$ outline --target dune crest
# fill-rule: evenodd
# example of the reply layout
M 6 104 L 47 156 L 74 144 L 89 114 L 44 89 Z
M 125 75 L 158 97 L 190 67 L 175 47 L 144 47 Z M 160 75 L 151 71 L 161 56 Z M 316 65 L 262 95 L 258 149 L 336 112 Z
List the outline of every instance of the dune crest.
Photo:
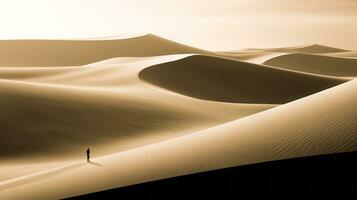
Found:
M 0 67 L 34 67 L 65 66 L 74 66 L 83 65 L 115 57 L 140 57 L 192 53 L 205 53 L 206 51 L 191 47 L 178 43 L 151 34 L 126 39 L 104 40 L 0 40 Z
M 345 80 L 334 78 L 322 77 L 277 69 L 252 64 L 243 62 L 215 57 L 196 55 L 198 56 L 192 56 L 176 61 L 162 64 L 146 68 L 140 72 L 139 77 L 143 80 L 158 86 L 189 96 L 201 99 L 217 101 L 243 103 L 258 103 L 277 104 L 286 103 L 345 82 Z

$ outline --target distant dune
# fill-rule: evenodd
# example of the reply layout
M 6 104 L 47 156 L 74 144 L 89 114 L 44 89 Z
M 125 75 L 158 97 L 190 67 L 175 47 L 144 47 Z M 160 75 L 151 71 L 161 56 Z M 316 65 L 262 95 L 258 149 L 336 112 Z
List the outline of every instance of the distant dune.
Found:
M 106 59 L 117 57 L 139 57 L 189 53 L 205 53 L 205 51 L 167 40 L 151 34 L 125 39 L 77 40 L 0 40 L 0 67 L 10 67 L 14 66 L 21 67 L 27 67 L 32 66 L 36 67 L 43 66 L 69 66 L 84 65 Z
M 357 59 L 353 59 L 333 57 L 324 56 L 320 55 L 302 54 L 288 54 L 273 58 L 265 62 L 263 64 L 274 66 L 281 68 L 294 70 L 312 73 L 333 76 L 344 76 L 346 77 L 357 76 Z
M 355 58 L 356 60 L 357 56 L 357 52 L 355 51 L 349 51 L 345 52 L 341 52 L 333 53 L 328 53 L 322 54 L 320 55 L 333 56 L 345 58 Z
M 331 47 L 323 45 L 315 44 L 314 45 L 310 45 L 306 46 L 291 48 L 282 48 L 277 51 L 292 53 L 329 53 L 342 52 L 346 52 L 347 50 Z
M 311 54 L 322 53 L 332 53 L 343 52 L 347 52 L 348 50 L 341 49 L 317 44 L 312 44 L 314 45 L 292 46 L 294 47 L 273 48 L 267 48 L 263 49 L 255 48 L 250 48 L 242 50 L 242 51 L 249 52 L 275 52 L 294 53 L 307 53 Z
M 266 48 L 262 49 L 256 48 L 249 48 L 236 51 L 215 52 L 215 54 L 224 57 L 240 60 L 242 60 L 258 64 L 262 64 L 267 61 L 285 55 L 294 54 L 298 54 L 319 55 L 323 55 L 336 57 L 347 58 L 351 58 L 356 57 L 354 51 L 351 51 L 332 47 L 321 45 L 316 44 L 312 45 L 308 45 L 291 47 L 275 48 Z
M 167 89 L 186 95 L 201 99 L 227 102 L 250 103 L 264 103 L 277 104 L 286 103 L 342 83 L 346 81 L 340 79 L 323 77 L 282 70 L 253 64 L 216 57 L 204 56 L 193 56 L 176 61 L 162 64 L 147 68 L 140 72 L 139 77 L 143 80 Z

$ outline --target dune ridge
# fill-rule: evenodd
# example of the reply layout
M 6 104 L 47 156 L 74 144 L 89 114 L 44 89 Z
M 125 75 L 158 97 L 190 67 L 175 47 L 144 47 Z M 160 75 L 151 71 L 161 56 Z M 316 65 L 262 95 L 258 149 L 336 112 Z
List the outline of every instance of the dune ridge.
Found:
M 180 44 L 151 34 L 125 39 L 89 40 L 0 40 L 0 67 L 34 67 L 65 66 L 74 66 L 83 65 L 115 57 L 139 57 L 154 56 L 174 54 L 197 53 L 206 53 L 206 51 Z
M 158 86 L 186 95 L 201 99 L 217 101 L 243 103 L 264 103 L 277 104 L 286 103 L 345 82 L 345 80 L 335 78 L 321 77 L 266 67 L 238 61 L 215 57 L 197 55 L 181 59 L 177 61 L 161 64 L 143 69 L 138 76 L 143 80 Z

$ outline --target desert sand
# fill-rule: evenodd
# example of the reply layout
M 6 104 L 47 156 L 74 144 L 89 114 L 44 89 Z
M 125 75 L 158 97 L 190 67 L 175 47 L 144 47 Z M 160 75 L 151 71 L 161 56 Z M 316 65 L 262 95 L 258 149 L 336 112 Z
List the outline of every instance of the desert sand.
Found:
M 126 39 L 120 38 L 122 39 L 102 39 L 64 40 L 4 40 L 0 41 L 0 66 L 16 67 L 27 67 L 32 66 L 36 67 L 43 66 L 66 66 L 83 65 L 115 57 L 142 57 L 149 56 L 166 55 L 184 53 L 205 53 L 205 51 L 170 41 L 151 34 L 144 34 L 140 35 L 128 35 Z
M 264 64 L 278 67 L 288 69 L 318 74 L 333 76 L 347 77 L 350 76 L 357 76 L 357 71 L 356 67 L 357 63 L 357 59 L 349 58 L 331 57 L 323 55 L 319 55 L 303 54 L 293 53 L 295 54 L 288 54 L 272 58 L 264 62 Z
M 292 158 L 357 151 L 357 109 L 355 105 L 357 100 L 356 60 L 337 55 L 350 51 L 319 45 L 266 49 L 247 49 L 235 52 L 211 52 L 176 43 L 151 34 L 125 37 L 76 40 L 14 40 L 0 41 L 0 136 L 5 139 L 0 140 L 0 199 L 58 199 L 167 178 L 224 168 Z M 86 162 L 85 151 L 89 146 L 92 151 L 91 163 Z

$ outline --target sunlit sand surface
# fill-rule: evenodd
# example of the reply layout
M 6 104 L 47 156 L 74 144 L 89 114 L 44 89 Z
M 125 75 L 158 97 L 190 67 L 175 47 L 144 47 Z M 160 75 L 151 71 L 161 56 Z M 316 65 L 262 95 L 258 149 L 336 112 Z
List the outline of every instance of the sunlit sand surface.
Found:
M 321 45 L 308 45 L 295 47 L 264 49 L 248 49 L 232 52 L 210 52 L 174 42 L 151 34 L 140 34 L 105 38 L 92 38 L 76 40 L 7 40 L 0 41 L 0 152 L 0 199 L 59 199 L 156 180 L 218 169 L 292 158 L 357 151 L 357 79 L 357 60 L 354 52 Z M 86 162 L 85 151 L 90 146 L 92 153 L 91 163 Z

